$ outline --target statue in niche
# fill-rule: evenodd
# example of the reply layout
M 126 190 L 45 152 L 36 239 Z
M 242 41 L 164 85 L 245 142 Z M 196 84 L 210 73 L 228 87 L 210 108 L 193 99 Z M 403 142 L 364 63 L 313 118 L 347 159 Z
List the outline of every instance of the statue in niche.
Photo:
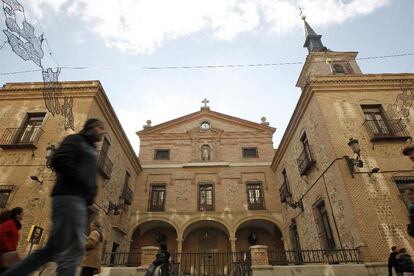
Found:
M 211 159 L 211 150 L 209 145 L 203 145 L 201 149 L 201 156 L 203 161 L 207 161 Z

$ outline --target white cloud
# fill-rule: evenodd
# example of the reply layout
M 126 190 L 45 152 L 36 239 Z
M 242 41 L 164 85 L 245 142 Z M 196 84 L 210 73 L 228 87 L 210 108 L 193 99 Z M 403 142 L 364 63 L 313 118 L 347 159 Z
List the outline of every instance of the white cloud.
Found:
M 103 38 L 108 46 L 117 48 L 122 51 L 132 52 L 137 54 L 150 53 L 162 45 L 164 41 L 175 39 L 202 31 L 207 31 L 211 33 L 213 38 L 221 40 L 231 40 L 241 33 L 260 30 L 286 33 L 302 24 L 298 18 L 298 8 L 299 4 L 304 7 L 304 11 L 312 25 L 316 27 L 324 24 L 339 23 L 354 17 L 368 14 L 381 7 L 388 5 L 392 0 L 350 0 L 345 3 L 341 0 L 173 0 L 71 0 L 31 0 L 29 6 L 34 14 L 41 17 L 46 10 L 50 12 L 64 12 L 85 22 L 86 26 Z M 49 5 L 49 9 L 44 8 Z

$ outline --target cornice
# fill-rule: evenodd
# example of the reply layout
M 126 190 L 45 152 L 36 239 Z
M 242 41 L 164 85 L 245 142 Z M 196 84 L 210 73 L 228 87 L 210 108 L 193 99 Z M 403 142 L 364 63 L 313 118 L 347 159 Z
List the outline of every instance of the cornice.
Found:
M 97 92 L 95 95 L 95 99 L 98 105 L 102 111 L 107 121 L 114 133 L 117 138 L 120 142 L 121 146 L 134 168 L 138 174 L 142 171 L 142 167 L 137 156 L 134 151 L 126 135 L 116 114 L 101 84 L 99 83 Z
M 181 124 L 188 121 L 197 119 L 206 116 L 216 118 L 223 121 L 234 123 L 253 129 L 256 129 L 262 131 L 266 131 L 274 133 L 276 130 L 276 128 L 257 123 L 243 119 L 235 117 L 225 114 L 209 110 L 210 109 L 202 109 L 202 110 L 171 120 L 148 128 L 135 132 L 140 138 L 146 135 L 149 135 L 167 128 L 172 128 L 177 125 Z
M 154 164 L 142 165 L 143 169 L 167 169 L 186 168 L 191 167 L 195 168 L 216 167 L 269 167 L 271 164 L 271 162 L 244 162 L 246 163 L 240 162 L 194 162 L 192 163 L 184 163 L 162 164 Z

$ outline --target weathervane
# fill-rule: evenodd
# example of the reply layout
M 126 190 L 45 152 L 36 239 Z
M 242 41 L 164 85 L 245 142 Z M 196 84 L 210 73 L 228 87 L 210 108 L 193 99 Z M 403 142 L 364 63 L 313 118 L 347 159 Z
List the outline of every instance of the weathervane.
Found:
M 3 3 L 3 9 L 5 16 L 5 21 L 7 29 L 2 30 L 7 37 L 7 41 L 10 45 L 13 52 L 21 58 L 26 61 L 30 60 L 42 69 L 42 76 L 44 84 L 43 95 L 46 107 L 53 116 L 60 115 L 65 118 L 65 131 L 69 128 L 74 129 L 74 118 L 72 110 L 73 106 L 73 97 L 63 96 L 63 105 L 60 101 L 62 98 L 61 87 L 58 81 L 60 70 L 58 66 L 55 72 L 50 68 L 44 68 L 42 64 L 42 60 L 44 56 L 42 45 L 43 41 L 47 41 L 42 33 L 38 38 L 35 34 L 35 27 L 26 21 L 26 17 L 24 11 L 24 7 L 16 0 L 1 0 Z M 16 20 L 19 11 L 23 16 L 23 20 L 21 23 L 22 29 Z M 49 48 L 49 53 L 53 60 L 52 54 Z

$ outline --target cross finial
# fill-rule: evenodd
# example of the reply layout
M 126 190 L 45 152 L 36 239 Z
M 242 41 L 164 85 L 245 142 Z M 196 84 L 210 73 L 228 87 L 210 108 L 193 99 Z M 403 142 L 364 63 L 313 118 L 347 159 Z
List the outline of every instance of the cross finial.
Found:
M 210 101 L 205 98 L 202 102 L 203 104 L 204 102 L 204 108 L 205 108 L 209 107 L 207 105 L 209 102 Z

